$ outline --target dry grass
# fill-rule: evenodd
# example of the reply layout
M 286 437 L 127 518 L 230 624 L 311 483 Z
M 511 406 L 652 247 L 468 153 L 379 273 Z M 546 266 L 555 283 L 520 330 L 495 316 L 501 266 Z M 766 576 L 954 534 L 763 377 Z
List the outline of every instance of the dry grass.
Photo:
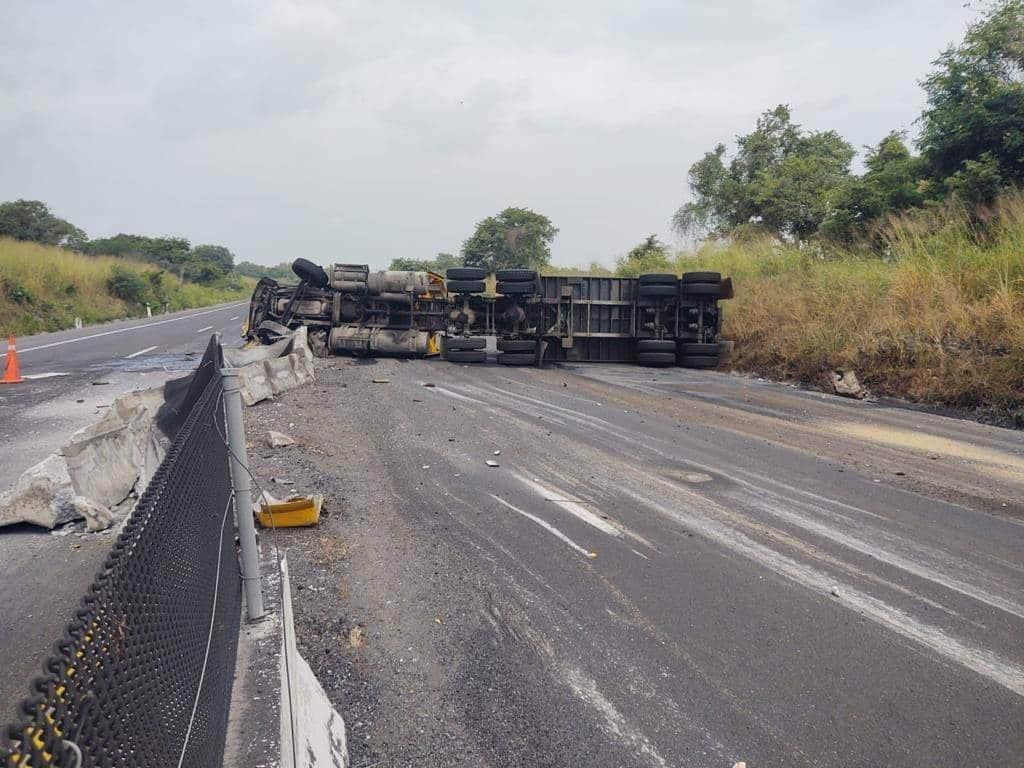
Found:
M 115 266 L 142 274 L 157 271 L 153 265 L 112 257 L 84 255 L 62 249 L 0 237 L 0 332 L 22 334 L 56 330 L 73 326 L 75 317 L 80 317 L 86 324 L 145 314 L 144 307 L 130 304 L 111 295 L 107 288 L 107 280 Z M 180 284 L 173 276 L 167 275 L 165 281 L 170 311 L 207 305 L 247 297 L 256 281 L 244 277 L 244 287 L 240 290 L 202 286 L 186 282 Z
M 953 207 L 889 221 L 879 233 L 887 247 L 884 258 L 864 252 L 798 248 L 769 241 L 725 245 L 713 244 L 679 258 L 678 270 L 715 269 L 733 277 L 737 297 L 726 305 L 725 337 L 736 340 L 733 367 L 772 377 L 824 384 L 833 369 L 853 369 L 874 392 L 925 402 L 1011 413 L 1024 409 L 1024 194 L 1010 194 L 985 213 L 982 228 L 963 212 Z

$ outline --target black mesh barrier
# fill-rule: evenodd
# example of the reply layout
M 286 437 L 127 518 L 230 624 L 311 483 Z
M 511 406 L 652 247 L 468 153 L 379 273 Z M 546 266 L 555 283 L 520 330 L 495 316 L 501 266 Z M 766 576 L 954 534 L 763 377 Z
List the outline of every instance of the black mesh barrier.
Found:
M 40 677 L 32 683 L 32 695 L 21 704 L 25 720 L 7 730 L 8 744 L 0 747 L 4 766 L 126 767 L 221 766 L 234 667 L 240 614 L 240 576 L 236 553 L 227 447 L 222 438 L 225 431 L 218 349 L 199 366 L 213 369 L 184 419 L 168 453 L 133 512 Z

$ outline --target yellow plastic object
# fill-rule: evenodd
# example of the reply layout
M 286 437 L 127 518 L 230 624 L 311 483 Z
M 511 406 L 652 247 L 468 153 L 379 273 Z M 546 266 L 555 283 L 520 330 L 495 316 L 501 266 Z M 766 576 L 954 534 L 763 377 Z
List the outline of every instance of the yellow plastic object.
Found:
M 427 342 L 427 347 L 426 356 L 432 356 L 439 355 L 440 351 L 439 334 L 435 332 L 429 334 Z
M 323 499 L 323 495 L 315 495 L 279 502 L 268 503 L 263 502 L 257 515 L 260 525 L 265 528 L 300 527 L 318 525 Z

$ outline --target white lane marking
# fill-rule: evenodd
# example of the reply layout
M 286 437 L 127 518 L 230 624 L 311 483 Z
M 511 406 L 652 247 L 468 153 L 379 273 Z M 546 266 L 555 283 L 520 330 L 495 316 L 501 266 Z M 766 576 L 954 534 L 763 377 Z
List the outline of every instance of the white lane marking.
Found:
M 631 553 L 632 552 L 643 559 L 648 560 L 650 559 L 647 556 L 635 549 L 631 549 Z
M 920 622 L 909 614 L 834 578 L 826 573 L 779 553 L 725 524 L 703 516 L 691 515 L 668 507 L 623 488 L 627 495 L 725 547 L 818 594 L 831 594 L 833 599 L 847 608 L 912 641 L 1003 686 L 1019 696 L 1024 696 L 1024 668 L 987 649 L 971 646 L 945 633 L 942 629 Z
M 236 315 L 229 318 L 229 322 L 232 321 L 238 320 L 240 317 L 240 315 Z
M 206 326 L 202 328 L 201 328 L 194 332 L 197 334 L 212 330 L 214 326 Z
M 594 557 L 593 553 L 587 550 L 576 543 L 558 529 L 542 519 L 511 504 L 497 495 L 490 494 L 492 498 L 513 511 L 529 519 L 550 532 L 556 537 L 581 554 L 589 558 Z
M 611 536 L 619 537 L 623 533 L 620 529 L 584 507 L 576 501 L 566 498 L 565 494 L 560 492 L 556 489 L 552 490 L 545 487 L 537 481 L 529 479 L 513 472 L 514 477 L 545 499 L 554 503 L 566 511 L 599 530 Z
M 34 351 L 50 348 L 67 344 L 71 344 L 115 334 L 124 333 L 193 318 L 218 312 L 226 311 L 229 307 L 222 307 L 215 309 L 209 310 L 173 318 L 136 325 L 130 327 L 106 331 L 76 338 L 41 345 L 18 350 L 19 355 Z M 0 353 L 0 358 L 6 357 L 7 351 Z M 236 306 L 246 302 L 237 302 L 228 306 Z
M 66 372 L 44 372 L 46 373 L 26 374 L 22 375 L 22 379 L 44 379 L 71 375 Z
M 125 359 L 132 359 L 152 351 L 158 348 L 158 345 L 154 345 L 143 349 L 133 353 L 127 355 Z

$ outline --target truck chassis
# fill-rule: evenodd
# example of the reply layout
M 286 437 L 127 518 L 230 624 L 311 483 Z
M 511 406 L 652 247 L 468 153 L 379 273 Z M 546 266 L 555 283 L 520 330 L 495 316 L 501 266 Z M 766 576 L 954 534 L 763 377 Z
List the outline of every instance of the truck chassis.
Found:
M 654 273 L 632 278 L 584 276 L 541 276 L 529 269 L 498 270 L 492 277 L 471 266 L 448 270 L 446 277 L 430 272 L 398 271 L 371 272 L 366 265 L 335 264 L 327 271 L 301 258 L 292 265 L 300 283 L 283 285 L 267 277 L 260 280 L 251 300 L 246 337 L 266 344 L 300 326 L 305 326 L 316 354 L 347 353 L 357 355 L 427 356 L 439 354 L 456 363 L 478 363 L 490 360 L 488 339 L 493 337 L 497 363 L 511 365 L 538 365 L 555 361 L 588 362 L 630 362 L 653 366 L 716 367 L 727 344 L 721 342 L 722 312 L 719 301 L 733 297 L 731 281 L 713 272 L 692 272 L 681 275 Z

